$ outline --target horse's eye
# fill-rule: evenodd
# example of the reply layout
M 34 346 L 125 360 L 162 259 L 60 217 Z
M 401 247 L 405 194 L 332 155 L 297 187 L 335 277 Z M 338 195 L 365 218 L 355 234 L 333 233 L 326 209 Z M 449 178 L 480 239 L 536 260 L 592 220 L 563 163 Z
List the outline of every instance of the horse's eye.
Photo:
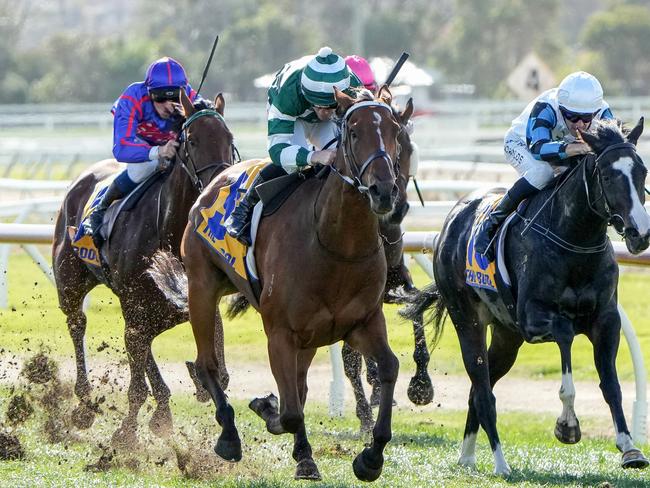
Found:
M 356 140 L 358 137 L 354 130 L 351 130 L 350 133 L 351 138 L 354 140 Z
M 195 140 L 193 139 L 188 139 L 188 142 L 190 146 L 195 146 L 196 144 Z

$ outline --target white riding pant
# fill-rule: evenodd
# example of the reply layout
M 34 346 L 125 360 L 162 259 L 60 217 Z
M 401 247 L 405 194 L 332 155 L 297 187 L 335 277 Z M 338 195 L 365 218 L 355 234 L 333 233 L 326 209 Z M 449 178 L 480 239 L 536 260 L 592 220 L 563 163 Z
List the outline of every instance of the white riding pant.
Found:
M 158 166 L 158 159 L 154 160 L 135 163 L 127 163 L 127 169 L 126 169 L 128 177 L 135 183 L 139 183 L 143 181 L 154 172 Z
M 541 160 L 535 159 L 529 150 L 525 141 L 518 138 L 506 138 L 504 145 L 504 150 L 506 161 L 512 165 L 519 175 L 527 180 L 533 186 L 538 189 L 541 189 L 549 183 L 554 177 L 554 169 L 548 162 Z

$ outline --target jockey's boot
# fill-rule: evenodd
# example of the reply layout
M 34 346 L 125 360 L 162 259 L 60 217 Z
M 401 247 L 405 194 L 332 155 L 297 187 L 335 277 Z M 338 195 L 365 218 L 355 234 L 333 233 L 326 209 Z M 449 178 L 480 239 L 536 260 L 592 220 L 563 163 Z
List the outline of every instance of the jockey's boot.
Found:
M 475 240 L 474 247 L 476 253 L 483 255 L 489 262 L 493 261 L 495 257 L 495 247 L 492 242 L 500 226 L 512 212 L 514 212 L 518 206 L 524 199 L 538 191 L 538 189 L 529 183 L 526 179 L 522 177 L 509 189 L 495 208 L 490 213 L 488 217 L 481 223 Z
M 112 202 L 126 196 L 130 191 L 125 191 L 124 187 L 118 182 L 118 178 L 112 182 L 103 196 L 102 199 L 94 210 L 89 219 L 92 235 L 93 242 L 98 252 L 101 252 L 101 247 L 104 243 L 104 239 L 100 231 L 103 224 L 104 215 Z
M 261 200 L 256 190 L 256 186 L 266 181 L 260 172 L 253 181 L 251 185 L 242 199 L 225 222 L 224 225 L 228 234 L 243 244 L 250 247 L 252 244 L 252 238 L 250 232 L 250 222 L 255 205 Z

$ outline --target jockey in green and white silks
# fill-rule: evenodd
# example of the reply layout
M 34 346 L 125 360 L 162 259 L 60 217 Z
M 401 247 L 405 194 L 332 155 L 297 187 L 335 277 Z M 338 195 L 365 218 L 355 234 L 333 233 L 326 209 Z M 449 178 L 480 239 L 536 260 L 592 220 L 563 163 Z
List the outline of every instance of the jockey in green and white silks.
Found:
M 599 82 L 593 75 L 582 71 L 572 73 L 563 80 L 558 87 L 545 91 L 532 101 L 513 122 L 504 139 L 504 149 L 506 161 L 514 167 L 520 177 L 512 186 L 482 225 L 476 239 L 474 247 L 477 253 L 484 255 L 491 262 L 494 258 L 494 249 L 491 243 L 500 225 L 517 207 L 522 200 L 533 195 L 554 179 L 554 166 L 561 166 L 565 160 L 571 157 L 587 154 L 590 150 L 586 144 L 580 140 L 578 130 L 584 131 L 588 130 L 593 119 L 612 119 L 613 115 L 603 97 L 603 90 Z
M 332 164 L 336 153 L 336 141 L 324 149 L 327 144 L 336 139 L 336 125 L 332 119 L 336 109 L 336 101 L 334 95 L 334 87 L 349 94 L 356 88 L 363 88 L 362 83 L 349 69 L 342 57 L 332 52 L 331 48 L 323 46 L 315 56 L 306 56 L 288 63 L 277 73 L 274 81 L 268 91 L 267 113 L 268 117 L 268 151 L 276 172 L 280 167 L 289 173 L 311 164 Z M 272 172 L 265 169 L 259 174 L 247 193 L 225 223 L 228 233 L 247 245 L 251 244 L 249 222 L 254 206 L 260 200 L 254 186 L 273 177 Z
M 327 163 L 320 160 L 320 150 L 329 142 L 336 137 L 336 127 L 331 118 L 336 107 L 334 96 L 334 87 L 344 91 L 363 86 L 356 76 L 349 69 L 343 58 L 333 53 L 329 47 L 322 47 L 316 56 L 306 56 L 288 63 L 277 73 L 274 81 L 268 91 L 268 150 L 273 163 L 290 172 L 314 162 Z M 314 155 L 317 160 L 313 161 Z

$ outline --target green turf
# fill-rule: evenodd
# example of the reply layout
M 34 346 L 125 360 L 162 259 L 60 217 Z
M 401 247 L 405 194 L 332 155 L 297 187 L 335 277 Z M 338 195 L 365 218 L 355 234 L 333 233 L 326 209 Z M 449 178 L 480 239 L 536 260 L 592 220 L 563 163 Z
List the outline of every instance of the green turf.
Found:
M 156 438 L 144 427 L 140 431 L 141 449 L 116 452 L 104 472 L 88 472 L 86 467 L 97 463 L 115 428 L 124 405 L 118 399 L 117 412 L 107 409 L 115 399 L 111 398 L 103 405 L 104 413 L 90 430 L 64 435 L 59 443 L 46 442 L 43 432 L 45 413 L 36 403 L 36 415 L 13 430 L 26 450 L 24 460 L 0 462 L 0 481 L 2 486 L 22 487 L 113 486 L 215 486 L 282 487 L 315 486 L 337 487 L 360 486 L 351 469 L 351 461 L 363 447 L 364 440 L 357 433 L 358 423 L 352 416 L 330 419 L 322 405 L 307 406 L 306 420 L 315 459 L 323 477 L 322 482 L 310 484 L 292 481 L 295 465 L 291 458 L 292 436 L 272 436 L 266 432 L 261 421 L 241 402 L 235 402 L 236 420 L 243 443 L 243 460 L 237 464 L 223 463 L 213 454 L 211 448 L 219 432 L 211 405 L 200 405 L 187 395 L 174 395 L 172 406 L 175 420 L 175 434 L 169 442 Z M 505 479 L 492 475 L 493 461 L 485 435 L 480 433 L 477 448 L 477 471 L 456 466 L 465 413 L 450 411 L 398 407 L 394 413 L 393 437 L 386 450 L 384 471 L 373 487 L 410 487 L 451 486 L 455 487 L 500 486 L 597 486 L 606 481 L 617 487 L 649 486 L 646 472 L 624 471 L 618 466 L 619 458 L 612 440 L 589 435 L 593 422 L 588 416 L 582 418 L 583 440 L 576 446 L 563 446 L 552 435 L 553 417 L 510 412 L 499 416 L 499 425 L 505 455 L 513 471 L 511 476 Z M 189 461 L 184 472 L 180 471 L 174 447 Z M 67 399 L 59 403 L 64 419 L 72 403 Z M 6 411 L 6 389 L 1 396 L 0 410 Z M 32 397 L 38 396 L 44 387 L 38 386 L 31 389 Z
M 73 350 L 63 315 L 58 308 L 55 289 L 25 253 L 16 251 L 11 255 L 9 271 L 10 309 L 0 310 L 0 334 L 3 348 L 9 352 L 23 356 L 40 343 L 45 343 L 61 358 L 72 358 Z M 91 292 L 91 305 L 88 316 L 87 344 L 90 358 L 108 358 L 114 348 L 123 351 L 123 324 L 117 299 L 102 285 Z M 650 364 L 650 303 L 645 298 L 650 281 L 650 273 L 629 271 L 622 274 L 619 296 L 636 330 L 646 364 Z M 259 317 L 253 310 L 241 317 L 225 324 L 227 359 L 267 363 L 266 340 Z M 515 366 L 510 374 L 525 377 L 544 377 L 559 378 L 560 365 L 559 352 L 554 344 L 533 345 L 525 344 L 522 348 Z M 189 324 L 182 324 L 164 333 L 154 341 L 155 356 L 163 361 L 183 361 L 195 357 L 195 347 Z M 413 339 L 411 324 L 399 318 L 396 306 L 385 306 L 390 343 L 400 359 L 403 371 L 411 371 L 414 366 L 411 358 Z M 452 326 L 448 321 L 440 345 L 433 351 L 430 369 L 440 373 L 464 374 L 457 338 Z M 573 347 L 573 364 L 576 380 L 598 378 L 593 363 L 591 344 L 584 336 L 578 336 Z M 629 352 L 623 339 L 617 363 L 621 380 L 633 380 L 633 370 Z M 428 280 L 420 268 L 413 266 L 416 283 L 422 285 Z M 327 361 L 327 352 L 322 348 L 315 361 Z M 112 347 L 100 353 L 95 351 L 104 341 Z

